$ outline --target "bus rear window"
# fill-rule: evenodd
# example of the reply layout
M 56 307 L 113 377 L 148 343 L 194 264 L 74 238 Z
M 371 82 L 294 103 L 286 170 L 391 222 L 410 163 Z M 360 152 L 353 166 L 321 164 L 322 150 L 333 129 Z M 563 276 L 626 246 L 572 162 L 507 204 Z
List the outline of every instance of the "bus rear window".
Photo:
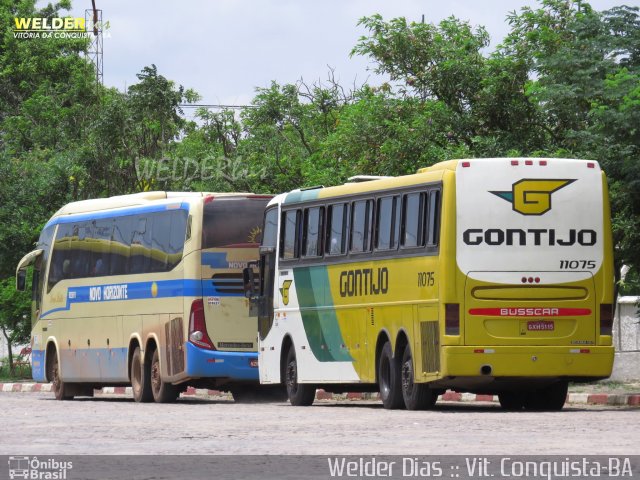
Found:
M 262 238 L 262 225 L 265 208 L 270 199 L 269 197 L 219 197 L 204 205 L 202 249 L 228 247 L 236 245 L 259 244 Z

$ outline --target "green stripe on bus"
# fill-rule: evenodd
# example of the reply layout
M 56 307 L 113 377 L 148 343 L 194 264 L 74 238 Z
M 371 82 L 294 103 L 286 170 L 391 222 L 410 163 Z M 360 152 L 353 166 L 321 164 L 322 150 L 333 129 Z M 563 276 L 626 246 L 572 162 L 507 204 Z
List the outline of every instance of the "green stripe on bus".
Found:
M 335 310 L 331 309 L 318 311 L 316 307 L 324 305 L 332 306 L 333 302 L 330 296 L 330 286 L 327 267 L 302 267 L 294 269 L 294 277 L 304 330 L 314 356 L 321 362 L 342 361 L 354 361 L 344 347 L 345 344 L 340 329 Z

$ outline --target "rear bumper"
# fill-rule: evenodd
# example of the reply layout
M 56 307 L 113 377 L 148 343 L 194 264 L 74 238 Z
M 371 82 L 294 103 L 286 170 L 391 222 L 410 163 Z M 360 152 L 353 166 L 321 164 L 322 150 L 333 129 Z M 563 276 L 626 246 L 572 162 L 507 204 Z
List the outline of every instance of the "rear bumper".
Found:
M 186 373 L 189 378 L 213 378 L 217 377 L 241 380 L 252 380 L 257 382 L 259 378 L 258 368 L 249 366 L 252 359 L 257 365 L 258 352 L 232 352 L 207 350 L 199 348 L 188 342 L 186 344 Z
M 498 346 L 494 347 L 446 346 L 442 348 L 442 366 L 440 376 L 457 376 L 476 377 L 480 376 L 505 377 L 570 377 L 605 378 L 611 375 L 614 358 L 614 348 L 610 346 L 557 346 L 537 347 L 533 346 L 519 347 Z

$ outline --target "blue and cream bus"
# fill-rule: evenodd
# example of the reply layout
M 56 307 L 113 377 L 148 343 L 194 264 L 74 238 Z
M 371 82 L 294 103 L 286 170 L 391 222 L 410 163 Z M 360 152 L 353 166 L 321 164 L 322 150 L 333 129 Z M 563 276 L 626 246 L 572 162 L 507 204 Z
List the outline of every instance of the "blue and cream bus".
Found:
M 17 269 L 17 287 L 24 289 L 28 266 L 33 265 L 32 333 L 31 335 L 33 380 L 52 382 L 56 398 L 64 399 L 93 394 L 94 387 L 131 384 L 137 402 L 171 402 L 188 386 L 224 389 L 240 396 L 248 384 L 258 382 L 256 319 L 249 316 L 248 300 L 243 296 L 242 269 L 258 257 L 263 210 L 270 197 L 250 194 L 145 192 L 137 194 L 70 203 L 56 212 L 43 229 L 35 250 L 24 256 Z

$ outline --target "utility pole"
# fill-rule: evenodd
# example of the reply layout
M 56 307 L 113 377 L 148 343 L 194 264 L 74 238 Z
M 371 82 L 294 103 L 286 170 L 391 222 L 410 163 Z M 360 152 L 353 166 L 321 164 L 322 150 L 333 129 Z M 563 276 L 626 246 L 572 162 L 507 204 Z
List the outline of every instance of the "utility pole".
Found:
M 92 0 L 92 9 L 85 9 L 85 25 L 91 25 L 93 34 L 90 38 L 90 43 L 86 55 L 93 65 L 96 73 L 96 85 L 103 85 L 103 33 L 102 10 L 96 8 L 95 0 Z

